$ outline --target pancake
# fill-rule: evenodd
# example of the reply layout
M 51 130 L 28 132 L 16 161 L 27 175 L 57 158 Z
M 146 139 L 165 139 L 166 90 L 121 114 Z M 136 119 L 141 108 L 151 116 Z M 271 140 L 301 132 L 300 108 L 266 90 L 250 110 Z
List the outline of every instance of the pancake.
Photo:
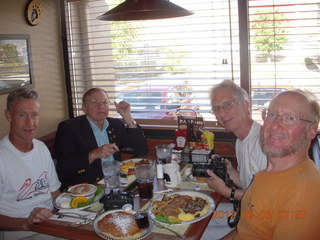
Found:
M 107 236 L 108 237 L 119 239 L 136 238 L 142 235 L 142 231 L 138 226 L 132 213 L 124 212 L 115 212 L 105 215 L 99 222 L 98 220 L 97 226 L 101 232 L 103 234 Z
M 124 174 L 129 174 L 129 170 L 133 170 L 133 171 L 130 172 L 131 175 L 134 174 L 134 166 L 135 167 L 142 164 L 150 164 L 150 161 L 146 159 L 143 159 L 137 162 L 129 161 L 125 162 L 124 161 L 120 167 L 121 172 L 126 173 Z

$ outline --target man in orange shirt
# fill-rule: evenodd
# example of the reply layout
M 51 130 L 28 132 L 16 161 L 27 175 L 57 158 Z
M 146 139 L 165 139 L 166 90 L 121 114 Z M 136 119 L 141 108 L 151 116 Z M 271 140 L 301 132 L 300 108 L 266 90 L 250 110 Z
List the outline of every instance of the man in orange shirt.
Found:
M 241 216 L 234 238 L 230 235 L 223 239 L 234 239 L 240 240 L 245 239 L 306 239 L 310 240 L 315 239 L 320 239 L 320 225 L 318 220 L 320 217 L 320 209 L 319 205 L 320 199 L 320 173 L 308 155 L 308 151 L 311 140 L 317 135 L 320 111 L 317 100 L 313 94 L 299 90 L 291 90 L 277 94 L 271 102 L 264 118 L 264 124 L 261 133 L 260 139 L 262 150 L 266 155 L 268 160 L 267 168 L 255 175 L 252 183 L 245 193 L 242 199 L 241 210 Z

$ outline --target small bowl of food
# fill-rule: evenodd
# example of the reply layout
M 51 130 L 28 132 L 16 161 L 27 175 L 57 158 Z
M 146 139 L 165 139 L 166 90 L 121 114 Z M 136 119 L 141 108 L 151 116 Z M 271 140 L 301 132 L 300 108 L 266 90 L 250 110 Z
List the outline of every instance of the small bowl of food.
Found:
M 95 193 L 97 190 L 97 186 L 96 186 L 92 184 L 77 184 L 79 185 L 75 185 L 69 188 L 68 191 L 72 197 L 77 197 L 81 196 L 85 197 L 89 200 L 94 198 L 95 194 Z

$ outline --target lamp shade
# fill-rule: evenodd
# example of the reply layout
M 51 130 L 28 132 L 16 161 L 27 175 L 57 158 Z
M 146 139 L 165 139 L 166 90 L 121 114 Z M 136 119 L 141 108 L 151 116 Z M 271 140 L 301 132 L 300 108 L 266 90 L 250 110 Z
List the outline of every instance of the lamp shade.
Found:
M 174 4 L 167 0 L 127 0 L 114 8 L 107 12 L 97 18 L 98 20 L 117 21 L 143 20 L 154 19 L 171 18 L 192 15 L 193 13 L 175 4 Z

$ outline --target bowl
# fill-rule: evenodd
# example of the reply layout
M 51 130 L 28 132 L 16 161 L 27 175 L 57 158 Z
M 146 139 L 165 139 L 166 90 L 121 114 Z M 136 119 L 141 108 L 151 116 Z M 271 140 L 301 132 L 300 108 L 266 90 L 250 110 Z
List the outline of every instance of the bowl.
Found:
M 68 191 L 72 197 L 84 196 L 85 197 L 89 200 L 93 198 L 94 198 L 95 194 L 96 190 L 97 192 L 97 188 L 95 185 L 91 184 L 77 184 L 79 185 L 75 185 L 69 188 Z

